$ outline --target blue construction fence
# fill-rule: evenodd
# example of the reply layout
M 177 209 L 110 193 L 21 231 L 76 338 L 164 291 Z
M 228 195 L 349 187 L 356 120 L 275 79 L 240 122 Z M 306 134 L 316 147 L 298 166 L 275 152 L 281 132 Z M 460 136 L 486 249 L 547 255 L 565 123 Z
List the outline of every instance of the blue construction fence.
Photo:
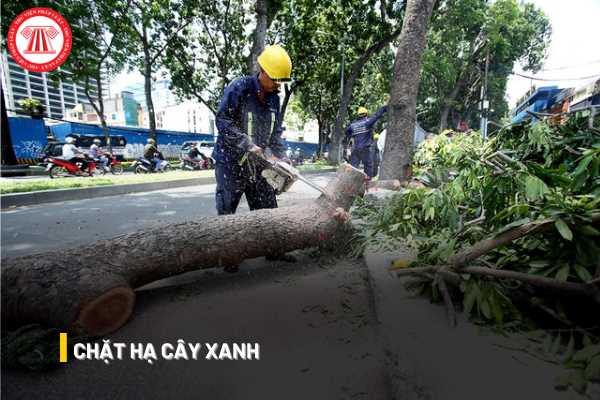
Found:
M 57 141 L 63 141 L 68 135 L 80 135 L 94 137 L 103 137 L 102 127 L 98 125 L 74 122 L 67 122 L 51 125 L 45 125 L 44 120 L 19 117 L 9 117 L 9 127 L 14 150 L 19 163 L 28 164 L 34 164 L 41 155 L 42 150 L 48 142 L 48 135 L 54 136 Z M 156 134 L 158 147 L 167 158 L 178 158 L 182 143 L 188 141 L 207 141 L 212 142 L 216 139 L 212 134 L 192 133 L 157 129 Z M 109 136 L 119 136 L 125 138 L 126 143 L 123 153 L 123 159 L 133 159 L 142 155 L 144 146 L 149 136 L 149 129 L 132 127 L 109 127 Z M 287 141 L 283 141 L 287 148 L 293 151 L 299 150 L 308 158 L 317 152 L 318 145 L 314 143 Z

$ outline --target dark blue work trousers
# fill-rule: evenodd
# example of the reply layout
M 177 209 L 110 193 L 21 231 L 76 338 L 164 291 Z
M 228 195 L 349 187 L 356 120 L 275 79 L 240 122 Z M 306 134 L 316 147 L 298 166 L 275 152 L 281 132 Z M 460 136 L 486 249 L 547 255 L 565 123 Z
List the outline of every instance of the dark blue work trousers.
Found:
M 373 145 L 364 147 L 352 150 L 350 160 L 351 165 L 356 168 L 362 163 L 364 167 L 364 171 L 366 175 L 370 178 L 375 177 L 374 164 L 374 158 L 375 154 Z
M 215 164 L 215 173 L 217 185 L 216 192 L 216 207 L 219 215 L 233 214 L 235 213 L 243 194 L 245 194 L 250 210 L 254 210 L 268 208 L 277 208 L 276 194 L 272 186 L 262 177 L 260 169 L 257 169 L 253 174 L 248 166 L 248 162 L 241 166 L 218 162 Z

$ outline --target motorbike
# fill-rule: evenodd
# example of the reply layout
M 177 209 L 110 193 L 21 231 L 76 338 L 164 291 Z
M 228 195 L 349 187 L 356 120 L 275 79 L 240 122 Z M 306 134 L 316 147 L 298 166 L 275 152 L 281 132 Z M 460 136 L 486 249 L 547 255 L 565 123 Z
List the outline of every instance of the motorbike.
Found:
M 49 156 L 45 161 L 47 162 L 46 171 L 51 179 L 62 177 L 75 176 L 92 176 L 98 172 L 97 165 L 93 160 L 87 159 L 87 167 L 85 171 L 81 169 L 82 163 L 77 161 L 73 163 L 58 157 Z
M 152 163 L 144 157 L 138 157 L 132 164 L 133 171 L 137 174 L 141 174 L 159 172 L 165 172 L 170 170 L 171 168 L 170 164 L 164 160 L 160 160 L 161 166 L 157 165 L 157 169 L 152 168 Z
M 181 158 L 181 161 L 179 165 L 180 169 L 193 170 L 201 170 L 210 169 L 211 164 L 209 158 L 201 159 L 194 159 L 186 155 Z
M 106 166 L 109 170 L 108 171 L 104 170 L 102 171 L 104 175 L 108 172 L 112 173 L 114 175 L 120 175 L 123 173 L 124 169 L 120 161 L 117 160 L 116 157 L 110 156 L 111 155 L 106 155 L 108 159 L 108 164 L 107 162 Z

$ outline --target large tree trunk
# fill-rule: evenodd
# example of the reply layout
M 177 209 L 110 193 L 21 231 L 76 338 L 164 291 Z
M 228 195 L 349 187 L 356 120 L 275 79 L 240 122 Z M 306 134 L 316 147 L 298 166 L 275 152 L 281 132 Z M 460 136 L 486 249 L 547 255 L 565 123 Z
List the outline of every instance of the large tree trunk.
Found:
M 380 179 L 385 180 L 393 179 L 406 180 L 410 175 L 410 168 L 412 157 L 416 112 L 416 103 L 420 78 L 423 51 L 425 47 L 428 22 L 432 12 L 435 0 L 408 0 L 406 12 L 404 19 L 394 66 L 394 78 L 392 83 L 388 114 L 388 126 Z
M 253 37 L 253 44 L 247 62 L 247 68 L 250 73 L 257 72 L 257 58 L 264 48 L 266 34 L 268 26 L 268 0 L 256 0 L 255 8 L 256 14 L 256 25 Z
M 149 137 L 156 140 L 156 126 L 155 111 L 153 105 L 152 97 L 151 93 L 152 89 L 151 85 L 152 75 L 152 71 L 151 58 L 146 28 L 147 27 L 142 27 L 142 43 L 144 54 L 144 69 L 143 73 L 144 77 L 144 86 L 147 109 L 148 109 L 149 131 Z
M 346 214 L 355 197 L 365 193 L 364 174 L 348 165 L 341 165 L 336 176 L 326 187 L 328 196 L 323 195 L 308 205 L 259 210 L 245 214 L 203 218 L 193 221 L 140 231 L 68 250 L 55 251 L 24 257 L 3 260 L 1 281 L 2 321 L 8 324 L 40 323 L 94 336 L 106 334 L 117 329 L 126 322 L 132 311 L 135 299 L 134 288 L 156 280 L 198 269 L 234 265 L 245 259 L 277 254 L 303 248 L 313 247 L 325 241 L 336 241 L 336 235 L 343 231 Z
M 344 124 L 346 120 L 348 106 L 352 98 L 352 91 L 356 80 L 360 75 L 362 69 L 369 59 L 385 47 L 400 34 L 401 30 L 398 29 L 385 36 L 378 42 L 371 46 L 353 63 L 350 74 L 344 84 L 342 95 L 338 109 L 329 151 L 329 158 L 331 162 L 336 163 L 340 162 L 342 153 L 341 145 L 344 137 Z

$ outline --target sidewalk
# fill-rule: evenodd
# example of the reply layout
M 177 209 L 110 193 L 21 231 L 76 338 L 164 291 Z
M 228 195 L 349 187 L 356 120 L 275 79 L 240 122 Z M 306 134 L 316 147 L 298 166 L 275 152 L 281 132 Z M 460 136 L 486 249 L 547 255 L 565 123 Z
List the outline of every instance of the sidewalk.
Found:
M 157 182 L 88 187 L 84 188 L 46 190 L 22 193 L 4 194 L 0 197 L 0 208 L 5 209 L 15 207 L 31 205 L 84 199 L 100 197 L 122 195 L 131 193 L 144 192 L 189 186 L 212 184 L 216 182 L 214 176 L 209 177 L 199 177 L 187 179 L 181 179 Z M 302 172 L 302 174 L 308 175 L 318 173 L 334 172 L 336 168 L 331 168 Z
M 467 319 L 464 314 L 459 313 L 457 327 L 449 327 L 443 305 L 432 305 L 428 298 L 413 294 L 405 288 L 404 282 L 388 270 L 392 260 L 414 258 L 408 251 L 400 249 L 394 252 L 367 251 L 365 257 L 378 320 L 392 380 L 392 397 L 399 399 L 479 399 L 494 400 L 517 399 L 538 399 L 555 400 L 584 398 L 571 390 L 562 392 L 554 390 L 554 379 L 566 371 L 559 366 L 544 362 L 523 352 L 506 350 L 508 346 L 518 348 L 513 339 L 499 335 L 478 327 Z

